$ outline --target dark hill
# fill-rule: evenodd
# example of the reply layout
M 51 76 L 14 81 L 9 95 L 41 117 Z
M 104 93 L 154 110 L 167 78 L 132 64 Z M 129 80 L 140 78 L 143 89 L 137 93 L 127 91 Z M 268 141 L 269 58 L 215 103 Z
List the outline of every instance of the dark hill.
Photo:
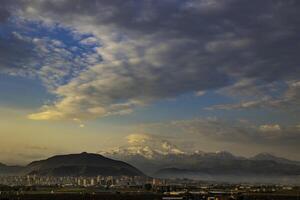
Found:
M 78 154 L 60 155 L 51 157 L 45 160 L 35 161 L 29 164 L 26 168 L 25 173 L 28 174 L 44 175 L 51 176 L 95 176 L 99 175 L 112 176 L 126 175 L 129 176 L 143 176 L 144 174 L 140 171 L 134 167 L 124 162 L 110 159 L 98 154 L 92 154 L 83 152 L 85 153 Z

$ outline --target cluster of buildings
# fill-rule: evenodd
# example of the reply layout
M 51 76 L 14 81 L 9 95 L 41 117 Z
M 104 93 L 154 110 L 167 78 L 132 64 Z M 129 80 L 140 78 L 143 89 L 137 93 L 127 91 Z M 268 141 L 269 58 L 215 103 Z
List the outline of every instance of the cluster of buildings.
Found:
M 160 179 L 138 176 L 107 176 L 85 177 L 63 177 L 43 176 L 30 175 L 26 176 L 12 176 L 0 177 L 0 185 L 13 186 L 29 186 L 29 188 L 34 188 L 38 185 L 41 191 L 45 185 L 53 191 L 58 188 L 69 188 L 71 189 L 79 187 L 83 189 L 88 187 L 88 191 L 98 191 L 104 189 L 107 191 L 108 188 L 112 192 L 150 192 L 153 194 L 161 194 L 163 200 L 182 199 L 194 199 L 217 200 L 241 199 L 244 195 L 269 194 L 275 194 L 279 193 L 290 194 L 295 193 L 300 194 L 300 187 L 283 185 L 273 185 L 229 184 L 205 183 L 200 181 L 196 181 L 184 179 Z
M 100 195 L 98 199 L 101 199 L 101 194 L 107 195 L 108 192 L 111 195 L 123 193 L 138 194 L 144 193 L 146 194 L 155 195 L 163 200 L 177 200 L 181 199 L 200 200 L 230 200 L 253 199 L 265 199 L 271 194 L 272 199 L 292 199 L 299 198 L 300 190 L 300 186 L 274 185 L 228 184 L 206 183 L 200 181 L 196 181 L 184 179 L 160 179 L 138 176 L 107 176 L 85 177 L 65 177 L 43 176 L 30 175 L 26 176 L 12 176 L 0 177 L 0 197 L 4 195 L 23 195 L 28 191 L 32 192 L 34 191 L 41 192 L 50 191 L 50 194 L 55 193 L 58 191 L 73 191 L 74 189 L 80 193 L 80 191 L 84 191 L 90 194 L 96 195 Z
M 132 186 L 144 186 L 145 184 L 158 185 L 165 183 L 166 182 L 160 179 L 156 179 L 140 176 L 107 176 L 85 177 L 64 177 L 44 176 L 29 175 L 25 176 L 6 176 L 0 177 L 0 184 L 4 185 L 13 186 L 56 186 L 54 185 L 66 187 L 68 186 L 73 187 L 71 186 L 78 187 L 76 186 L 85 187 L 92 187 L 101 186 L 105 187 Z

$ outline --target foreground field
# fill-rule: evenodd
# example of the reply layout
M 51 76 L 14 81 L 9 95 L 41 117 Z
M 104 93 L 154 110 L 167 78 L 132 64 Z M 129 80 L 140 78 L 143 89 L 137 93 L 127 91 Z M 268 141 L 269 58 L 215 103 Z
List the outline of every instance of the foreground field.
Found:
M 78 194 L 73 193 L 73 194 L 68 193 L 64 194 L 44 194 L 39 193 L 35 194 L 24 194 L 20 195 L 12 194 L 0 195 L 0 200 L 153 200 L 170 199 L 170 197 L 167 197 L 161 194 L 149 193 L 134 194 L 124 193 L 112 193 L 90 194 Z M 242 194 L 242 195 L 235 197 L 226 196 L 222 196 L 216 197 L 220 200 L 228 200 L 232 199 L 241 200 L 299 200 L 299 194 Z M 208 199 L 208 196 L 193 195 L 195 196 L 179 196 L 173 199 L 182 199 L 197 200 Z

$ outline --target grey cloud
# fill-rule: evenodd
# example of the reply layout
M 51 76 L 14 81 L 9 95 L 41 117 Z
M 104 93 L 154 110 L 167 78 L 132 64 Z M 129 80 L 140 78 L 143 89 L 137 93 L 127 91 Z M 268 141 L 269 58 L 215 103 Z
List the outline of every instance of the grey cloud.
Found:
M 73 77 L 77 76 L 78 74 L 88 66 L 100 61 L 100 56 L 94 53 L 73 53 L 71 47 L 66 47 L 64 43 L 61 41 L 44 37 L 31 37 L 21 33 L 16 32 L 12 32 L 5 35 L 0 35 L 0 73 L 5 73 L 17 76 L 36 77 L 40 79 L 47 88 L 51 91 L 57 87 L 64 84 Z
M 239 0 L 209 1 L 204 0 L 198 1 L 189 0 L 183 1 L 125 1 L 117 0 L 113 1 L 99 0 L 85 1 L 81 0 L 47 1 L 33 1 L 27 1 L 22 9 L 22 16 L 32 20 L 52 21 L 75 29 L 80 32 L 89 32 L 99 39 L 98 53 L 103 59 L 103 63 L 93 66 L 89 66 L 87 70 L 66 83 L 59 82 L 55 91 L 60 99 L 52 105 L 47 106 L 39 113 L 30 117 L 36 119 L 69 118 L 90 116 L 95 117 L 119 112 L 112 111 L 119 103 L 129 105 L 124 110 L 129 111 L 135 106 L 150 103 L 155 100 L 173 97 L 190 92 L 212 90 L 228 86 L 245 79 L 252 79 L 254 86 L 273 83 L 283 81 L 296 81 L 299 77 L 300 73 L 298 52 L 300 39 L 299 32 L 299 1 L 292 0 L 282 1 L 278 0 L 254 1 Z
M 48 148 L 44 146 L 30 145 L 32 146 L 28 146 L 25 148 L 33 150 L 42 151 L 48 150 Z
M 205 108 L 205 109 L 210 110 L 221 109 L 221 110 L 244 109 L 255 109 L 260 108 L 271 109 L 275 109 L 281 111 L 288 112 L 292 112 L 296 113 L 300 111 L 299 109 L 300 105 L 300 82 L 298 81 L 291 81 L 286 84 L 286 88 L 279 97 L 277 96 L 265 96 L 263 93 L 259 94 L 257 88 L 254 89 L 254 91 L 248 90 L 244 91 L 247 93 L 254 94 L 252 93 L 256 91 L 257 98 L 253 100 L 245 100 L 237 103 L 231 104 L 224 104 L 216 105 Z M 228 88 L 224 90 L 227 91 L 232 92 L 234 93 L 239 92 L 240 88 L 238 87 L 234 87 L 232 88 Z M 275 85 L 269 85 L 262 90 L 268 89 L 272 89 Z M 249 86 L 253 88 L 253 85 Z M 276 93 L 276 88 L 275 91 Z
M 250 155 L 256 152 L 273 152 L 290 157 L 294 157 L 298 159 L 300 132 L 300 128 L 299 123 L 289 124 L 278 124 L 273 122 L 257 124 L 247 120 L 234 120 L 218 118 L 196 118 L 192 119 L 180 120 L 155 123 L 151 123 L 141 124 L 137 129 L 145 132 L 163 135 L 169 140 L 178 145 L 185 151 L 190 151 L 201 150 L 208 151 L 227 150 L 241 154 Z
M 3 0 L 1 1 L 0 10 L 0 25 L 3 24 L 9 20 L 9 19 L 13 14 L 16 10 L 18 8 L 22 7 L 23 3 L 22 1 L 10 0 Z
M 37 61 L 35 60 L 36 56 L 35 55 L 34 46 L 31 41 L 29 41 L 18 34 L 16 33 L 12 33 L 5 36 L 0 36 L 0 69 L 2 72 L 11 73 L 17 73 L 21 70 L 24 74 L 25 73 L 31 70 L 34 65 Z
M 184 133 L 187 137 L 200 138 L 209 138 L 215 141 L 227 142 L 232 143 L 250 143 L 264 145 L 268 145 L 289 146 L 296 148 L 298 147 L 298 142 L 300 138 L 300 132 L 299 125 L 295 124 L 294 125 L 268 124 L 254 124 L 248 121 L 242 120 L 234 120 L 232 121 L 215 118 L 195 118 L 197 119 L 183 120 L 173 121 L 166 123 L 156 124 L 154 130 L 159 130 L 163 131 L 167 126 L 167 130 L 172 129 L 176 130 L 180 133 Z
M 0 23 L 2 23 L 6 21 L 9 17 L 10 15 L 9 11 L 2 7 L 0 7 Z
M 297 50 L 299 46 L 299 27 L 298 12 L 299 2 L 291 0 L 285 1 L 274 0 L 262 1 L 229 0 L 220 2 L 215 0 L 210 3 L 206 1 L 127 1 L 103 1 L 99 0 L 89 1 L 67 1 L 32 1 L 32 6 L 41 17 L 52 19 L 76 26 L 76 20 L 84 21 L 80 18 L 86 19 L 96 30 L 98 25 L 112 26 L 128 37 L 137 37 L 141 34 L 152 35 L 158 35 L 155 42 L 161 42 L 168 37 L 177 39 L 188 38 L 196 45 L 181 47 L 180 54 L 185 54 L 188 49 L 198 50 L 194 53 L 206 60 L 211 68 L 222 67 L 230 67 L 229 71 L 249 77 L 259 77 L 267 81 L 276 80 L 282 78 L 296 78 L 299 73 Z M 167 54 L 175 61 L 179 55 L 172 51 Z M 288 65 L 289 70 L 285 70 Z

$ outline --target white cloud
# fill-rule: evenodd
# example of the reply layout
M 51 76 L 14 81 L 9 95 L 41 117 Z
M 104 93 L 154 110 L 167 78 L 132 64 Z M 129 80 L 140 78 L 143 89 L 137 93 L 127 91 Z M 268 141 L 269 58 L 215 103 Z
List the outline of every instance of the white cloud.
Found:
M 266 125 L 261 125 L 259 126 L 259 130 L 263 132 L 272 132 L 281 131 L 281 129 L 280 125 L 276 124 L 264 124 Z
M 206 94 L 206 91 L 198 91 L 194 93 L 196 94 L 194 95 L 198 96 L 202 96 Z
M 99 45 L 99 39 L 98 39 L 94 37 L 88 37 L 80 41 L 81 44 L 88 45 Z

